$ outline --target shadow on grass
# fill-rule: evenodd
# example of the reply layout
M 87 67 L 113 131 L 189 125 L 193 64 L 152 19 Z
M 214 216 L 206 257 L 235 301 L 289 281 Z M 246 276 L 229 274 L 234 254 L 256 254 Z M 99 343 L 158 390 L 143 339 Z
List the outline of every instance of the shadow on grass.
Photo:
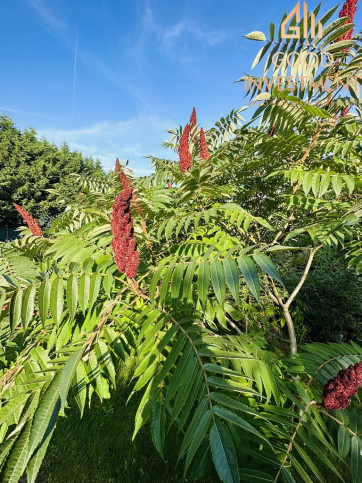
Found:
M 101 403 L 97 397 L 93 396 L 91 409 L 86 409 L 82 420 L 75 402 L 71 402 L 71 407 L 66 410 L 67 417 L 59 419 L 36 483 L 84 483 L 153 482 L 157 483 L 182 482 L 183 462 L 177 465 L 178 452 L 181 442 L 175 432 L 168 434 L 165 445 L 165 462 L 161 459 L 152 442 L 149 425 L 142 428 L 132 443 L 134 420 L 141 394 L 137 394 L 125 405 L 131 389 L 123 383 L 114 392 L 110 400 L 106 400 Z M 204 480 L 210 483 L 219 481 L 214 475 Z

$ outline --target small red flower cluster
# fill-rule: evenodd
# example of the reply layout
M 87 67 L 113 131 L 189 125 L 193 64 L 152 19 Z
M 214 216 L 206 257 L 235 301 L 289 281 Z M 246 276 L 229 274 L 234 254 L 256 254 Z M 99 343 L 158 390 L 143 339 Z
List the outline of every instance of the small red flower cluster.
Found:
M 31 216 L 29 212 L 23 208 L 16 204 L 14 204 L 14 205 L 16 209 L 25 221 L 27 224 L 31 232 L 34 236 L 41 236 L 43 235 L 43 231 L 40 227 L 35 218 Z
M 200 143 L 201 157 L 206 160 L 210 157 L 206 141 L 205 134 L 203 128 L 201 128 L 200 133 Z
M 347 23 L 353 23 L 355 12 L 356 14 L 358 0 L 346 0 L 339 14 L 339 18 L 348 16 L 350 20 L 345 22 Z M 353 32 L 353 28 L 347 32 L 340 37 L 339 36 L 338 41 L 346 40 L 350 40 L 352 37 Z
M 180 165 L 180 171 L 185 172 L 191 168 L 192 156 L 190 152 L 189 145 L 189 140 L 192 130 L 196 127 L 197 123 L 196 112 L 195 108 L 193 108 L 189 124 L 186 125 L 180 139 L 179 149 Z M 209 158 L 209 154 L 204 131 L 201 127 L 200 134 L 200 156 L 205 160 Z M 194 141 L 194 138 L 191 139 Z
M 346 408 L 350 403 L 350 398 L 355 394 L 356 394 L 362 382 L 362 362 L 357 363 L 357 364 L 349 366 L 347 369 L 339 371 L 338 375 L 334 378 L 328 381 L 324 388 L 323 395 L 323 407 L 328 410 L 338 410 Z
M 139 264 L 139 251 L 136 250 L 136 243 L 134 238 L 133 223 L 130 210 L 130 205 L 132 197 L 132 189 L 124 189 L 115 199 L 113 207 L 112 216 L 111 229 L 113 236 L 112 243 L 112 247 L 116 263 L 118 268 L 121 273 L 126 273 L 127 278 L 132 278 L 136 275 Z

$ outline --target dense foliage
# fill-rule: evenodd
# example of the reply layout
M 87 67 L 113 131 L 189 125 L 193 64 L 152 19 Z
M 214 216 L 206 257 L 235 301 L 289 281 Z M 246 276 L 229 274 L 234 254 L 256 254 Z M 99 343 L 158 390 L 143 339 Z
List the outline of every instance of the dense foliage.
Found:
M 63 211 L 64 207 L 58 202 L 66 196 L 74 195 L 78 189 L 69 175 L 73 173 L 96 176 L 104 176 L 100 163 L 84 156 L 77 152 L 71 152 L 66 144 L 59 148 L 44 139 L 39 140 L 34 129 L 30 128 L 23 131 L 17 129 L 12 121 L 3 114 L 0 118 L 0 224 L 15 224 L 20 218 L 14 207 L 14 203 L 17 203 L 37 217 L 39 222 L 43 227 Z
M 360 220 L 362 216 L 360 167 L 362 140 L 361 111 L 345 113 L 345 105 L 353 105 L 358 92 L 337 102 L 329 93 L 318 91 L 312 100 L 320 107 L 305 102 L 313 94 L 298 87 L 292 94 L 277 89 L 260 94 L 269 101 L 257 110 L 251 123 L 243 125 L 240 111 L 232 112 L 202 136 L 194 114 L 186 128 L 173 131 L 166 146 L 180 151 L 180 164 L 163 159 L 153 159 L 155 174 L 137 180 L 120 165 L 111 180 L 77 177 L 83 196 L 68 201 L 66 211 L 54 221 L 45 236 L 33 236 L 25 229 L 23 238 L 0 247 L 2 372 L 0 422 L 2 482 L 17 482 L 26 469 L 28 482 L 34 482 L 59 416 L 67 412 L 67 400 L 75 397 L 81 416 L 94 397 L 108 399 L 120 367 L 134 359 L 133 391 L 142 393 L 135 421 L 134 437 L 145 424 L 150 423 L 153 443 L 163 458 L 167 450 L 163 443 L 170 428 L 176 429 L 182 441 L 179 458 L 189 479 L 198 479 L 213 465 L 223 482 L 284 481 L 362 481 L 362 417 L 356 409 L 357 392 L 361 379 L 362 348 L 355 341 L 297 345 L 295 302 L 311 270 L 315 255 L 335 247 L 345 256 L 350 269 L 358 272 L 362 266 Z M 330 21 L 335 9 L 322 17 L 323 31 L 322 48 L 334 54 L 337 63 L 322 71 L 312 68 L 312 76 L 328 76 L 331 68 L 342 77 L 360 72 L 362 55 L 359 37 L 337 40 L 352 28 L 345 17 Z M 272 24 L 270 41 L 259 31 L 247 37 L 267 41 L 261 52 L 266 56 L 265 73 L 270 68 L 270 50 L 319 49 L 315 42 L 277 42 Z M 295 271 L 296 282 L 287 289 L 282 274 L 291 269 L 296 256 L 304 266 Z M 139 263 L 128 276 L 122 249 L 139 254 Z

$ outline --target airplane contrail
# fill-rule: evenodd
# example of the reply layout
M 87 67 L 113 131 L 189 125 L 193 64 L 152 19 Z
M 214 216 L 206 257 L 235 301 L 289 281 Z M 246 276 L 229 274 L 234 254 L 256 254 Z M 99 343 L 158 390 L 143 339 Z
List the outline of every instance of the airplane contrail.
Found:
M 74 120 L 75 104 L 76 84 L 76 74 L 77 62 L 78 42 L 78 32 L 77 30 L 76 36 L 75 51 L 74 56 L 74 60 L 73 79 L 73 94 L 72 113 L 72 120 Z

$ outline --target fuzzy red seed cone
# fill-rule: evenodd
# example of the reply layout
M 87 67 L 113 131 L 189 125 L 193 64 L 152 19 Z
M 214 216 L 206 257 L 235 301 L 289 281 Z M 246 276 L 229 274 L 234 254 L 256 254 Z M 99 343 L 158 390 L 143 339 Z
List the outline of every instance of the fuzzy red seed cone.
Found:
M 115 199 L 112 212 L 111 231 L 113 236 L 111 244 L 114 253 L 114 257 L 117 267 L 121 273 L 126 273 L 127 278 L 131 278 L 136 275 L 139 263 L 139 253 L 136 249 L 136 244 L 133 233 L 133 220 L 131 216 L 130 208 L 132 197 L 132 189 L 124 189 Z
M 181 172 L 185 172 L 191 168 L 192 157 L 190 152 L 189 151 L 189 141 L 190 129 L 190 125 L 186 125 L 180 139 L 179 152 L 179 156 L 180 160 L 179 163 Z
M 191 129 L 197 125 L 197 123 L 196 110 L 194 106 L 190 119 L 190 124 L 189 122 Z
M 201 128 L 200 133 L 200 154 L 203 159 L 207 160 L 210 156 L 207 145 L 206 140 L 205 134 L 203 128 Z
M 16 204 L 14 204 L 15 207 L 24 220 L 27 224 L 31 232 L 34 236 L 41 236 L 43 235 L 43 231 L 37 222 L 35 218 L 31 216 L 29 212 L 23 208 Z
M 123 189 L 126 190 L 131 188 L 131 184 L 128 178 L 122 170 L 120 172 L 120 178 L 122 185 Z
M 357 393 L 359 388 L 362 384 L 362 362 L 349 366 L 347 369 L 339 371 L 338 375 L 334 378 L 330 379 L 325 386 L 323 392 L 323 407 L 328 410 L 340 410 L 346 408 L 350 403 L 351 397 Z
M 121 168 L 120 163 L 118 158 L 116 159 L 115 168 L 115 173 L 117 173 L 117 174 L 121 172 Z
M 349 20 L 346 21 L 346 23 L 353 23 L 355 14 L 357 10 L 357 6 L 358 0 L 346 0 L 339 14 L 339 18 L 344 17 L 349 17 Z M 352 39 L 353 32 L 353 28 L 352 28 L 337 39 L 337 41 L 348 40 Z M 348 51 L 350 49 L 346 48 L 348 49 L 344 49 L 344 51 Z

